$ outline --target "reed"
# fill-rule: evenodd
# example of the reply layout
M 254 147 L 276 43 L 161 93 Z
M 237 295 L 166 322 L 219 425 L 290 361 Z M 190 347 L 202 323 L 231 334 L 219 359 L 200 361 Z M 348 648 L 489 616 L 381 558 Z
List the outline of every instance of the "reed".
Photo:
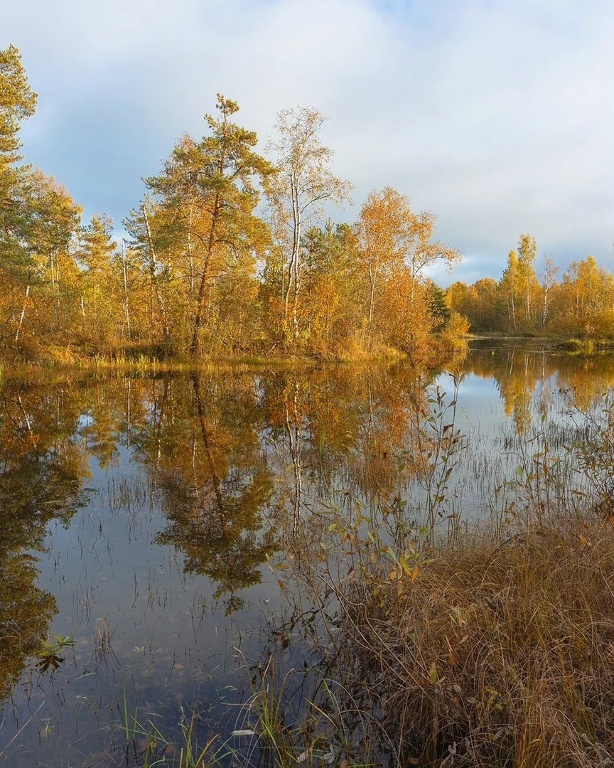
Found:
M 285 672 L 283 691 L 297 690 L 309 668 L 309 703 L 294 720 L 284 719 L 284 738 L 306 733 L 325 734 L 336 765 L 421 766 L 432 768 L 595 768 L 614 764 L 614 484 L 614 402 L 606 396 L 596 409 L 574 409 L 567 433 L 537 435 L 534 440 L 511 444 L 505 471 L 513 470 L 513 479 L 505 479 L 504 507 L 495 524 L 476 523 L 444 536 L 397 525 L 395 537 L 373 518 L 358 517 L 352 526 L 330 522 L 322 560 L 301 557 L 301 552 L 315 549 L 300 531 L 293 550 L 295 575 L 302 596 L 284 630 L 287 642 L 302 647 L 307 661 L 292 680 Z M 446 469 L 457 458 L 457 440 L 435 452 L 426 497 L 436 510 L 447 504 Z M 443 434 L 437 424 L 449 422 L 450 414 L 438 401 L 432 431 Z M 289 711 L 289 705 L 277 689 L 275 711 Z M 301 614 L 301 601 L 316 608 Z M 475 471 L 489 467 L 481 461 Z M 427 523 L 438 516 L 426 514 Z M 455 434 L 451 425 L 444 435 Z

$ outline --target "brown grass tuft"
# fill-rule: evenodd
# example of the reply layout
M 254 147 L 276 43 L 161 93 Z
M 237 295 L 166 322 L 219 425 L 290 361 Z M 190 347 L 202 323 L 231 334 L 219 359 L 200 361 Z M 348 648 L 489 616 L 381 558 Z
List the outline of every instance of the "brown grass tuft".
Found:
M 335 643 L 341 657 L 352 658 L 360 673 L 351 694 L 380 707 L 387 732 L 403 765 L 440 766 L 514 766 L 518 768 L 583 768 L 612 765 L 614 758 L 614 530 L 610 520 L 588 522 L 561 519 L 502 542 L 483 534 L 459 547 L 444 549 L 423 565 L 417 578 L 391 576 L 389 564 L 376 563 L 336 589 L 343 619 Z

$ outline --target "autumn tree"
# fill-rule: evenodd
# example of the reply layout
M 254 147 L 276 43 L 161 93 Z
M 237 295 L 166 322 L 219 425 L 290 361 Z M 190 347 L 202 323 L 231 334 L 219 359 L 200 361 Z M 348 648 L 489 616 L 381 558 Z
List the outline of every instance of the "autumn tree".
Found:
M 506 268 L 499 283 L 499 291 L 503 301 L 508 320 L 508 322 L 506 330 L 510 330 L 516 331 L 517 327 L 517 299 L 519 279 L 519 275 L 518 256 L 515 250 L 509 252 Z
M 532 236 L 525 234 L 520 236 L 518 247 L 518 273 L 519 287 L 522 294 L 524 322 L 523 330 L 531 330 L 535 324 L 535 319 L 539 311 L 538 300 L 540 292 L 540 288 L 535 269 L 535 263 L 537 251 L 536 241 Z
M 431 316 L 428 305 L 429 301 L 428 292 L 425 288 L 425 269 L 437 261 L 443 261 L 449 266 L 460 259 L 460 254 L 455 250 L 437 241 L 432 241 L 435 220 L 431 214 L 425 213 L 414 214 L 407 198 L 388 186 L 380 192 L 372 192 L 363 206 L 355 226 L 358 256 L 368 279 L 367 316 L 368 337 L 372 341 L 378 302 L 382 311 L 388 310 L 390 316 L 379 326 L 383 329 L 390 328 L 391 320 L 398 326 L 401 337 L 397 332 L 397 341 L 404 337 L 404 344 L 411 346 L 411 338 L 417 333 L 430 333 Z
M 550 325 L 559 333 L 587 338 L 614 337 L 614 276 L 604 268 L 599 266 L 593 257 L 589 256 L 584 260 L 572 263 L 564 274 L 562 283 L 553 290 Z
M 552 258 L 547 256 L 544 261 L 544 266 L 541 285 L 542 289 L 541 325 L 542 329 L 546 327 L 549 317 L 551 291 L 556 284 L 556 278 L 559 268 L 555 264 Z
M 449 286 L 446 292 L 448 302 L 451 308 L 469 321 L 471 330 L 477 332 L 501 330 L 501 320 L 499 306 L 498 283 L 494 278 L 482 278 L 469 286 L 462 282 L 458 281 Z
M 19 172 L 14 166 L 21 158 L 18 152 L 21 145 L 18 136 L 22 121 L 32 116 L 35 110 L 37 95 L 30 88 L 25 71 L 21 63 L 21 58 L 17 49 L 11 44 L 6 50 L 0 50 L 0 239 L 0 247 L 8 244 L 2 240 L 12 233 L 13 229 L 12 219 L 18 212 L 11 203 L 12 189 L 17 180 Z M 4 248 L 3 255 L 7 255 Z
M 81 275 L 82 285 L 80 304 L 84 330 L 88 337 L 98 342 L 109 341 L 115 319 L 120 316 L 115 298 L 116 290 L 113 267 L 113 258 L 118 245 L 112 238 L 113 222 L 108 216 L 94 215 L 89 224 L 81 230 L 81 245 L 78 257 L 84 270 Z
M 361 293 L 361 281 L 360 266 L 357 261 L 355 237 L 352 227 L 347 224 L 334 225 L 330 219 L 323 227 L 311 227 L 302 238 L 303 286 L 304 301 L 300 319 L 304 326 L 310 350 L 323 355 L 344 353 L 353 345 L 355 335 L 361 324 L 361 307 L 355 297 Z
M 146 339 L 153 348 L 160 342 L 167 352 L 170 345 L 170 326 L 167 309 L 166 292 L 169 271 L 166 259 L 161 258 L 160 253 L 167 254 L 163 244 L 169 237 L 164 237 L 168 216 L 163 216 L 163 207 L 159 204 L 154 205 L 147 196 L 139 208 L 133 209 L 123 223 L 129 236 L 128 251 L 138 279 L 130 282 L 135 305 L 141 309 L 140 338 Z M 178 331 L 181 336 L 182 325 L 178 325 Z M 181 300 L 176 296 L 176 303 L 181 305 Z M 188 314 L 188 307 L 184 307 L 184 315 Z
M 537 250 L 535 239 L 531 235 L 524 234 L 519 237 L 518 249 L 509 253 L 507 265 L 499 284 L 499 293 L 504 313 L 508 319 L 506 330 L 527 332 L 534 331 L 540 321 L 543 293 L 535 269 L 535 262 Z
M 426 280 L 426 288 L 428 299 L 429 310 L 434 322 L 434 330 L 438 332 L 444 330 L 450 321 L 451 315 L 451 309 L 447 302 L 445 291 L 432 280 Z
M 11 249 L 1 267 L 5 273 L 5 309 L 11 321 L 7 326 L 12 329 L 15 343 L 20 341 L 27 315 L 35 322 L 37 317 L 41 320 L 29 328 L 30 335 L 49 337 L 54 334 L 59 338 L 71 318 L 71 303 L 68 297 L 69 289 L 74 283 L 76 267 L 72 250 L 73 238 L 79 226 L 81 209 L 72 199 L 64 187 L 54 179 L 31 167 L 21 169 L 11 195 L 11 203 L 18 212 L 18 222 L 11 234 L 17 239 L 17 246 Z
M 161 175 L 147 179 L 147 186 L 155 196 L 155 216 L 149 216 L 146 208 L 142 211 L 146 232 L 143 247 L 148 248 L 154 276 L 163 270 L 176 291 L 181 290 L 186 299 L 190 322 L 188 350 L 191 355 L 196 355 L 200 347 L 203 324 L 219 308 L 212 305 L 212 290 L 238 270 L 255 278 L 255 262 L 258 254 L 262 254 L 269 240 L 268 227 L 254 214 L 259 198 L 259 187 L 273 172 L 272 166 L 253 149 L 257 143 L 257 134 L 230 121 L 239 108 L 235 102 L 218 95 L 219 118 L 206 115 L 210 134 L 198 142 L 186 137 L 179 142 L 168 159 Z
M 382 282 L 403 271 L 405 255 L 403 245 L 405 231 L 411 228 L 413 217 L 407 200 L 389 186 L 380 193 L 372 192 L 361 209 L 359 218 L 355 225 L 358 255 L 368 278 L 368 295 L 367 330 L 369 338 L 372 339 L 376 301 Z
M 333 152 L 321 143 L 320 134 L 325 118 L 312 106 L 280 111 L 276 126 L 277 136 L 268 143 L 268 149 L 272 152 L 278 173 L 271 179 L 268 188 L 274 235 L 282 257 L 280 294 L 283 302 L 282 331 L 286 336 L 291 324 L 294 343 L 298 341 L 300 329 L 299 318 L 299 297 L 301 289 L 301 239 L 305 228 L 322 215 L 324 202 L 340 202 L 349 196 L 350 184 L 335 176 L 330 169 Z
M 31 90 L 17 50 L 13 45 L 0 53 L 0 267 L 5 281 L 1 305 L 4 316 L 3 328 L 10 331 L 14 342 L 20 342 L 26 320 L 31 315 L 35 322 L 29 330 L 34 334 L 48 336 L 53 334 L 56 342 L 62 329 L 66 330 L 70 319 L 70 302 L 65 291 L 75 278 L 75 264 L 71 248 L 73 237 L 79 226 L 81 210 L 61 184 L 30 166 L 20 166 L 18 133 L 21 121 L 33 115 L 37 97 Z
M 28 260 L 26 245 L 25 230 L 27 223 L 26 206 L 22 187 L 18 186 L 25 170 L 15 165 L 21 159 L 18 153 L 20 143 L 18 136 L 22 121 L 32 116 L 36 105 L 37 95 L 31 90 L 17 49 L 11 45 L 6 49 L 0 51 L 0 267 L 4 274 L 5 286 L 12 288 L 16 277 L 21 275 Z M 3 310 L 10 316 L 14 314 L 14 309 L 10 305 Z
M 23 233 L 27 259 L 20 273 L 21 280 L 26 282 L 26 294 L 30 285 L 33 290 L 33 301 L 41 322 L 37 331 L 43 331 L 43 335 L 58 334 L 63 330 L 70 333 L 72 323 L 73 295 L 77 271 L 74 255 L 74 238 L 79 229 L 82 210 L 73 200 L 63 185 L 36 169 L 28 168 L 19 181 L 25 209 Z M 23 312 L 20 317 L 20 327 L 23 320 Z

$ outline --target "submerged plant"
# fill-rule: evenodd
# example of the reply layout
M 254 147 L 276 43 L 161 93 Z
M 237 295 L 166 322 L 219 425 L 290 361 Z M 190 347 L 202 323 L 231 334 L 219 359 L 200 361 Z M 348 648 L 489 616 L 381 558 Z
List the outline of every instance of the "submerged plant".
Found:
M 50 669 L 53 671 L 57 670 L 66 659 L 60 655 L 65 648 L 73 647 L 75 644 L 75 640 L 68 636 L 60 635 L 56 635 L 51 639 L 47 639 L 43 641 L 37 655 L 37 666 L 42 673 L 46 672 Z

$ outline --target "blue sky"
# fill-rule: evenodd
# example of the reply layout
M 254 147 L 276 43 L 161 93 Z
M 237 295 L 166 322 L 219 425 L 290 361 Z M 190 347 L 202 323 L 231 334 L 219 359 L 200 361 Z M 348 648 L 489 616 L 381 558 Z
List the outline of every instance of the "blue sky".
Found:
M 334 172 L 354 183 L 353 206 L 329 212 L 335 221 L 353 221 L 370 191 L 390 185 L 408 197 L 416 210 L 431 210 L 438 218 L 437 236 L 465 254 L 463 264 L 450 276 L 436 272 L 439 282 L 501 275 L 509 251 L 524 231 L 537 238 L 539 255 L 550 255 L 563 266 L 590 255 L 614 270 L 614 4 L 609 0 L 295 0 L 108 0 L 0 0 L 0 47 L 16 44 L 39 100 L 37 113 L 22 130 L 25 158 L 65 184 L 86 214 L 107 213 L 121 228 L 121 220 L 144 196 L 142 177 L 156 174 L 180 135 L 202 136 L 205 112 L 213 112 L 218 91 L 240 103 L 237 122 L 257 131 L 263 148 L 281 109 L 310 104 L 328 116 L 322 140 L 335 151 Z

